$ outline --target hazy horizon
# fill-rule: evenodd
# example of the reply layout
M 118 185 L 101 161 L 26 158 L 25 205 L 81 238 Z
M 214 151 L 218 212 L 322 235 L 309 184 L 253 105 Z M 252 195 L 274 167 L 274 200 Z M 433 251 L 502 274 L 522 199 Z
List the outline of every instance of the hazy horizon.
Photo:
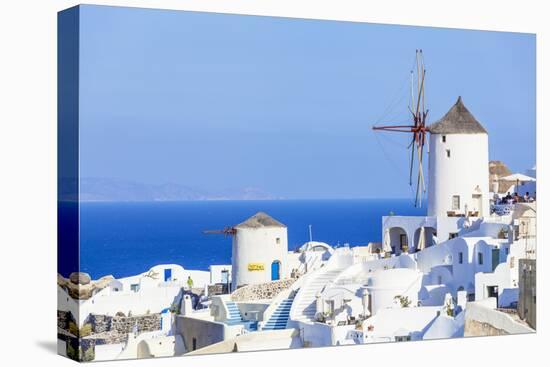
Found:
M 84 202 L 118 202 L 122 203 L 131 202 L 175 202 L 198 201 L 266 201 L 287 200 L 291 201 L 310 200 L 374 200 L 378 199 L 385 200 L 409 200 L 413 203 L 413 199 L 407 196 L 399 197 L 395 196 L 389 197 L 380 197 L 376 196 L 366 197 L 290 197 L 278 196 L 272 193 L 261 190 L 261 188 L 248 187 L 242 188 L 227 188 L 217 191 L 201 191 L 200 188 L 190 187 L 176 183 L 146 184 L 138 182 L 122 180 L 115 178 L 102 178 L 82 177 L 80 181 L 79 201 Z M 190 198 L 185 196 L 186 192 L 180 193 L 179 198 L 163 198 L 162 187 L 187 189 L 196 195 L 198 194 L 203 195 L 199 198 L 196 196 Z M 91 190 L 87 184 L 90 180 L 98 180 L 103 182 L 103 187 L 99 187 L 99 190 Z M 135 186 L 142 190 L 149 190 L 149 197 L 140 192 L 135 193 Z M 244 194 L 248 192 L 256 193 L 256 196 L 248 197 Z M 121 183 L 125 184 L 121 187 L 117 186 Z M 152 197 L 156 195 L 156 199 Z

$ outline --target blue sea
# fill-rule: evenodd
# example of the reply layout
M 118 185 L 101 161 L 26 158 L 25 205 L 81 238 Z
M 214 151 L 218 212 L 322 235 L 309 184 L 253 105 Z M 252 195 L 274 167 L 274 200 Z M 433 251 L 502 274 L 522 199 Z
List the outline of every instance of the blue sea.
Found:
M 381 240 L 382 217 L 392 212 L 396 215 L 425 215 L 425 208 L 415 208 L 410 199 L 355 199 L 351 200 L 284 200 L 262 201 L 210 201 L 118 203 L 92 202 L 82 203 L 80 207 L 80 271 L 89 273 L 94 279 L 110 274 L 116 277 L 123 277 L 141 273 L 158 264 L 169 263 L 179 264 L 188 269 L 207 270 L 210 264 L 231 264 L 231 237 L 203 233 L 204 229 L 219 229 L 240 223 L 259 211 L 264 211 L 287 226 L 289 250 L 295 249 L 308 240 L 308 225 L 312 225 L 313 239 L 335 246 L 342 246 L 347 243 L 351 246 L 365 245 L 369 242 Z

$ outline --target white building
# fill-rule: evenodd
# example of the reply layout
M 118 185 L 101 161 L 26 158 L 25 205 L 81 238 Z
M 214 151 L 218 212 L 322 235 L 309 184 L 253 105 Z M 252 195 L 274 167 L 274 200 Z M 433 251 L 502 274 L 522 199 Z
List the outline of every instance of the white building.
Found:
M 466 228 L 473 225 L 481 218 L 490 214 L 488 139 L 488 133 L 464 105 L 460 96 L 457 101 L 441 119 L 428 127 L 430 133 L 429 144 L 428 197 L 428 211 L 426 217 L 383 216 L 383 234 L 388 233 L 393 253 L 416 252 L 421 238 L 423 238 L 425 248 L 457 236 Z
M 460 214 L 467 214 L 466 210 L 472 212 L 472 216 L 484 216 L 489 214 L 489 184 L 488 133 L 463 104 L 460 96 L 454 106 L 449 110 L 445 116 L 428 128 L 430 133 L 428 216 L 442 217 Z
M 244 285 L 264 283 L 274 280 L 288 278 L 289 272 L 287 264 L 288 242 L 286 226 L 263 212 L 259 212 L 245 221 L 235 226 L 234 230 L 232 246 L 232 267 L 233 271 L 232 278 L 233 290 Z
M 135 315 L 143 315 L 147 313 L 159 313 L 179 303 L 182 293 L 182 289 L 188 288 L 188 276 L 192 279 L 194 288 L 203 288 L 210 283 L 211 278 L 216 279 L 220 278 L 220 271 L 231 266 L 214 267 L 211 272 L 185 269 L 181 266 L 176 264 L 156 265 L 143 274 L 122 278 L 114 279 L 104 288 L 94 293 L 89 299 L 81 300 L 76 300 L 70 297 L 64 289 L 58 286 L 58 310 L 63 311 L 69 311 L 75 316 L 80 327 L 84 324 L 90 314 L 97 314 L 113 316 L 118 312 Z

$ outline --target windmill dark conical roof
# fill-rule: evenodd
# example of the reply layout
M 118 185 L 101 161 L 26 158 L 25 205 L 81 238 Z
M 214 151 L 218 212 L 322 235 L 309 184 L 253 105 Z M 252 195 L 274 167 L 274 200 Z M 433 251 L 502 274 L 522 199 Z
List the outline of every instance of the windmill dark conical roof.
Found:
M 235 228 L 251 228 L 272 227 L 279 227 L 286 228 L 286 226 L 273 218 L 267 214 L 263 212 L 259 212 L 254 215 L 245 221 L 235 226 Z
M 459 96 L 457 101 L 445 115 L 438 121 L 428 127 L 429 132 L 435 134 L 488 134 L 485 129 L 476 119 L 464 105 L 460 96 Z

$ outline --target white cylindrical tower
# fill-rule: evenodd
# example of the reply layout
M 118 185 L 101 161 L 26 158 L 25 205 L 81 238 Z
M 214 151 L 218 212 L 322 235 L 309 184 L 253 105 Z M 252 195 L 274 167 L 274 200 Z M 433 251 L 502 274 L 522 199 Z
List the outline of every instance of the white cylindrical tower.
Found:
M 489 214 L 489 169 L 488 146 L 488 133 L 463 104 L 462 99 L 459 97 L 456 103 L 441 120 L 429 126 L 430 140 L 428 198 L 428 215 L 441 217 L 465 214 L 465 208 L 474 215 L 484 216 Z
M 232 253 L 232 289 L 234 290 L 243 285 L 264 283 L 270 281 L 288 278 L 287 259 L 288 248 L 287 229 L 285 225 L 277 221 L 263 212 L 259 212 L 244 222 L 234 227 L 235 231 L 233 236 Z

